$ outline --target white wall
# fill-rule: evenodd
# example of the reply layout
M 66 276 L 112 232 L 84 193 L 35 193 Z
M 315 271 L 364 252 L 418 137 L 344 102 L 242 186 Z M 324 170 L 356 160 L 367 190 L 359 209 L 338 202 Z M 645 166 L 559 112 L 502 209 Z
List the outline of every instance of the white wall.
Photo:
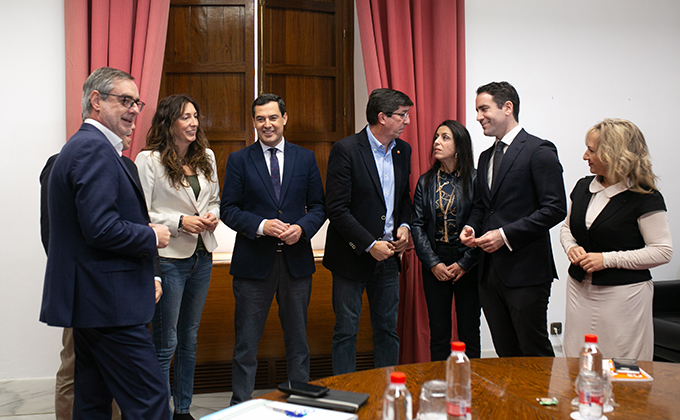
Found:
M 47 158 L 60 150 L 65 140 L 64 82 L 65 78 L 63 2 L 51 0 L 25 0 L 20 2 L 4 2 L 0 16 L 0 55 L 2 62 L 0 66 L 0 126 L 2 130 L 2 150 L 0 154 L 0 193 L 3 203 L 0 207 L 0 221 L 2 236 L 0 243 L 0 321 L 0 379 L 53 376 L 58 366 L 58 352 L 60 348 L 60 331 L 38 322 L 46 257 L 40 243 L 39 214 L 39 174 Z
M 666 199 L 673 236 L 678 238 L 680 198 L 672 184 L 680 175 L 672 154 L 680 149 L 673 130 L 677 105 L 673 99 L 680 93 L 677 71 L 680 66 L 680 4 L 673 0 L 655 0 L 640 2 L 632 0 L 516 1 L 491 0 L 486 2 L 468 1 L 466 5 L 468 126 L 472 135 L 477 155 L 491 144 L 474 120 L 474 89 L 492 80 L 508 80 L 516 86 L 522 99 L 521 121 L 528 131 L 556 142 L 565 171 L 565 183 L 569 192 L 576 180 L 588 172 L 582 160 L 584 132 L 603 117 L 624 117 L 638 124 L 647 137 L 653 158 L 654 169 L 661 179 L 659 184 Z M 3 129 L 3 147 L 0 156 L 0 195 L 4 197 L 0 212 L 2 239 L 0 243 L 0 338 L 0 379 L 48 377 L 56 372 L 61 332 L 38 322 L 45 259 L 39 239 L 39 191 L 38 176 L 47 157 L 59 150 L 65 139 L 63 2 L 51 0 L 25 0 L 4 4 L 0 17 L 0 38 L 5 40 L 0 48 L 0 85 L 3 96 L 0 106 L 0 125 Z M 564 321 L 564 280 L 554 284 L 549 316 L 551 321 Z M 653 271 L 656 279 L 678 279 L 680 258 Z M 554 245 L 560 276 L 565 279 L 567 262 L 554 234 Z M 365 103 L 357 105 L 357 127 L 363 127 Z M 490 342 L 484 341 L 484 350 L 489 349 Z

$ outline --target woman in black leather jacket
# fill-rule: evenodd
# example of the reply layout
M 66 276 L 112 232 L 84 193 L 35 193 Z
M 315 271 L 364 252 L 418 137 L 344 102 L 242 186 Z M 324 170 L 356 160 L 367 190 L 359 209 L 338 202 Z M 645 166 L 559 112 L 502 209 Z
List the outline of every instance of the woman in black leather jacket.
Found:
M 458 338 L 466 344 L 466 352 L 469 358 L 480 358 L 480 307 L 476 267 L 479 249 L 470 249 L 460 243 L 459 234 L 472 210 L 476 179 L 470 135 L 465 127 L 457 121 L 445 120 L 436 130 L 432 146 L 433 166 L 419 178 L 414 197 L 414 215 L 412 231 L 416 252 L 422 263 L 423 287 L 427 303 L 431 333 L 430 348 L 432 361 L 445 360 L 450 353 L 450 344 L 452 336 L 452 303 L 455 295 L 455 303 Z

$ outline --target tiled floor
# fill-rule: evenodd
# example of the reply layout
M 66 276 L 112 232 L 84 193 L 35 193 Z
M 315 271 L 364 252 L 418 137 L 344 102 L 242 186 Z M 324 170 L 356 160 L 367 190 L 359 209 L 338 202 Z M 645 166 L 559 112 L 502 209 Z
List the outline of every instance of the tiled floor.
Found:
M 199 394 L 194 395 L 191 409 L 191 413 L 196 420 L 200 419 L 200 417 L 204 416 L 227 407 L 231 398 L 231 392 L 220 392 L 222 393 Z M 32 415 L 18 416 L 0 416 L 0 420 L 55 420 L 55 417 L 53 413 L 47 414 Z M 263 395 L 272 391 L 273 390 L 256 390 L 253 394 L 253 398 Z

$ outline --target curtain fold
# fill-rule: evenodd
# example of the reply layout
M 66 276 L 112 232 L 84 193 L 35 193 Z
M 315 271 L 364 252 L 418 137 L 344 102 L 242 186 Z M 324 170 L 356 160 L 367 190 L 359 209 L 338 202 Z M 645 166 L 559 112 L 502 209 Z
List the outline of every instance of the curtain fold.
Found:
M 411 175 L 412 194 L 418 179 L 431 165 L 431 146 L 435 129 L 443 120 L 452 119 L 465 123 L 465 77 L 464 0 L 356 0 L 356 4 L 368 92 L 378 88 L 393 88 L 404 92 L 415 102 L 411 110 L 411 123 L 401 137 L 413 147 Z M 429 361 L 429 329 L 426 304 L 422 287 L 421 265 L 411 244 L 402 259 L 402 269 L 400 277 L 400 303 L 398 331 L 401 339 L 400 363 L 409 363 Z
M 147 104 L 136 120 L 136 128 L 130 149 L 123 154 L 133 159 L 145 143 L 145 138 L 155 112 L 159 94 L 170 4 L 170 0 L 64 0 L 65 15 L 66 57 L 66 106 L 67 138 L 74 134 L 82 122 L 81 115 L 82 108 L 81 104 L 82 86 L 88 75 L 99 67 L 108 66 L 128 72 L 134 77 L 140 93 L 140 99 Z

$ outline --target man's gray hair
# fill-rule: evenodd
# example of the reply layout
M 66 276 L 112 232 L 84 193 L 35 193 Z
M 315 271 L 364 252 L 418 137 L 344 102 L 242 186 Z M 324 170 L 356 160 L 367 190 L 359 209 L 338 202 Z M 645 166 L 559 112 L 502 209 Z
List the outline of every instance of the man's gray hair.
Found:
M 92 111 L 92 106 L 90 100 L 90 94 L 95 90 L 99 92 L 104 100 L 113 87 L 115 79 L 134 80 L 132 76 L 126 72 L 108 67 L 101 67 L 90 74 L 83 85 L 82 106 L 82 117 L 83 121 L 89 116 Z

